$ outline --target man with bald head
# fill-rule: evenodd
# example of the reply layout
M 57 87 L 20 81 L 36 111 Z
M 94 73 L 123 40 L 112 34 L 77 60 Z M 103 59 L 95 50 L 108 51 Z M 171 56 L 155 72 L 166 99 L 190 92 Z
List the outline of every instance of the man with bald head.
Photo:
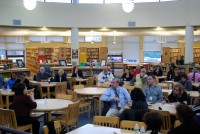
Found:
M 108 71 L 108 67 L 106 65 L 105 67 L 104 65 L 103 70 L 99 75 L 98 78 L 98 82 L 102 83 L 105 82 L 111 82 L 114 77 L 112 73 Z
M 36 77 L 36 81 L 40 81 L 38 82 L 42 81 L 40 82 L 46 82 L 50 79 L 51 75 L 45 72 L 45 68 L 44 67 L 40 67 L 40 69 L 39 73 L 37 73 Z

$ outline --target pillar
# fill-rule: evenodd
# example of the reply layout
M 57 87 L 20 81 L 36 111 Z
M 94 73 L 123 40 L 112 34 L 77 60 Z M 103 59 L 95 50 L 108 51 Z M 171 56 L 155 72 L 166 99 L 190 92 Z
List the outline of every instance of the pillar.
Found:
M 77 27 L 73 27 L 72 29 L 71 27 L 71 42 L 72 56 L 72 65 L 76 65 L 79 64 L 79 59 L 78 61 L 79 57 L 78 58 L 79 54 L 78 52 L 79 48 L 79 31 Z
M 185 34 L 186 32 L 185 37 L 185 63 L 188 63 L 193 62 L 193 51 L 194 43 L 193 45 L 194 37 L 194 28 L 191 26 L 190 25 L 186 26 Z

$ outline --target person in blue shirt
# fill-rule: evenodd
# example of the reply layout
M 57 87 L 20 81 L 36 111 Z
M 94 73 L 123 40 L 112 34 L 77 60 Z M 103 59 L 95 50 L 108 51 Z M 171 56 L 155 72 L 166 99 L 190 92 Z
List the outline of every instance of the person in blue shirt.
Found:
M 155 84 L 156 78 L 154 75 L 150 75 L 148 78 L 148 84 L 150 85 L 148 85 L 143 88 L 143 92 L 145 96 L 147 101 L 149 102 L 153 102 L 153 103 L 157 102 L 161 102 L 163 99 L 163 94 L 161 88 Z
M 15 84 L 17 77 L 15 73 L 11 73 L 11 79 L 7 80 L 5 84 L 4 83 L 4 88 L 8 88 L 7 87 L 9 84 L 9 88 L 12 89 L 14 84 Z
M 132 105 L 132 101 L 130 95 L 126 89 L 120 86 L 119 87 L 120 80 L 117 78 L 113 78 L 112 82 L 111 83 L 111 87 L 106 90 L 102 95 L 100 99 L 101 101 L 105 101 L 110 102 L 110 107 L 107 113 L 106 112 L 106 116 L 119 116 L 120 113 L 125 109 L 130 109 L 128 108 Z
M 2 86 L 3 82 L 3 80 L 1 76 L 0 77 L 0 88 Z

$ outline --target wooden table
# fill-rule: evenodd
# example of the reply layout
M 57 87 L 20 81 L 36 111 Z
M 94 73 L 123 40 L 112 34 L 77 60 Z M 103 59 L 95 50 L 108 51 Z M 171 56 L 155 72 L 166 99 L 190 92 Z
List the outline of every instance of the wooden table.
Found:
M 52 83 L 46 82 L 40 82 L 34 81 L 30 81 L 30 83 L 37 84 L 41 84 L 41 87 L 43 87 L 47 88 L 47 97 L 50 98 L 50 87 L 55 87 L 56 86 L 56 82 L 50 82 Z
M 96 96 L 100 97 L 106 90 L 108 88 L 101 88 L 93 87 L 89 87 L 87 88 L 75 89 L 74 91 L 79 95 L 93 97 L 91 96 Z M 99 99 L 99 115 L 101 115 L 101 102 Z
M 67 108 L 69 104 L 73 104 L 73 102 L 68 100 L 58 99 L 37 99 L 36 101 L 37 105 L 36 109 L 33 109 L 33 111 L 38 112 L 47 112 L 48 116 L 48 121 L 51 121 L 51 113 L 52 111 L 61 110 Z
M 74 130 L 66 134 L 134 134 L 134 132 L 129 130 L 125 130 L 117 128 L 115 128 L 100 126 L 91 124 L 87 124 Z
M 171 115 L 176 115 L 176 111 L 175 108 L 177 104 L 178 103 L 166 103 L 164 104 L 160 103 L 157 103 L 153 104 L 149 104 L 149 109 L 154 110 L 160 110 L 157 108 L 161 107 L 163 111 L 169 111 Z
M 8 92 L 7 90 L 1 89 L 0 88 L 1 95 L 6 97 L 6 104 L 5 105 L 6 109 L 9 109 L 9 103 L 10 105 L 9 98 L 10 96 L 14 96 L 16 94 L 13 92 Z

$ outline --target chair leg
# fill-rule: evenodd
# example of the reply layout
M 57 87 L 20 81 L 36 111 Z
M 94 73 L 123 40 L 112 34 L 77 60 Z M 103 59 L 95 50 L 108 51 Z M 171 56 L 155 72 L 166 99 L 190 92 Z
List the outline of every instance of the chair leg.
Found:
M 90 118 L 90 104 L 88 107 L 88 118 Z

